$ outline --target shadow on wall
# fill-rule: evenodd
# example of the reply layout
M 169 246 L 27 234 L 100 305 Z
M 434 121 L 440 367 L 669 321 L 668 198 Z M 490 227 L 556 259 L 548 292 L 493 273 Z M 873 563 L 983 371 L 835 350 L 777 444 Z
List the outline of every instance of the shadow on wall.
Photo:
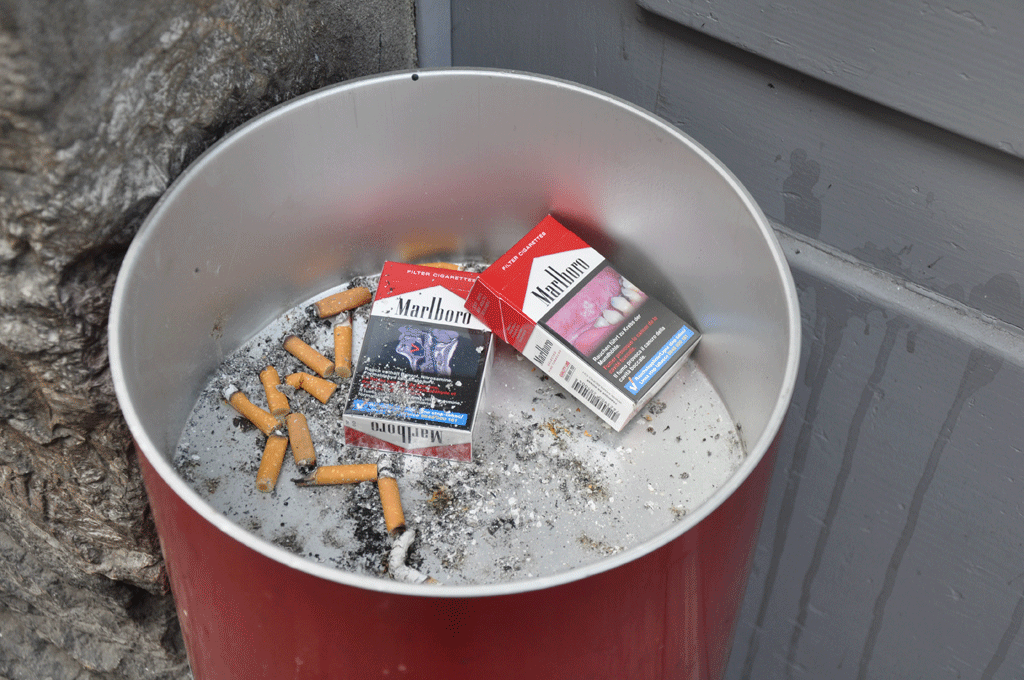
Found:
M 819 425 L 819 410 L 829 374 L 840 369 L 835 363 L 850 323 L 855 319 L 863 320 L 865 336 L 871 332 L 869 314 L 879 311 L 885 320 L 883 335 L 875 360 L 848 425 L 838 472 L 802 579 L 796 615 L 786 653 L 788 677 L 800 668 L 797 657 L 803 631 L 808 624 L 813 586 L 820 571 L 852 469 L 862 428 L 876 400 L 885 400 L 881 385 L 900 334 L 905 332 L 904 348 L 914 354 L 920 328 L 894 310 L 881 309 L 829 283 L 810 284 L 815 296 L 814 330 L 803 378 L 809 392 L 786 481 L 771 547 L 771 557 L 740 677 L 751 677 L 775 587 L 780 575 L 780 563 L 795 510 L 815 427 Z M 891 554 L 877 594 L 858 664 L 858 680 L 869 677 L 869 668 L 898 575 L 920 517 L 922 506 L 942 457 L 966 404 L 979 390 L 992 382 L 1002 367 L 1002 359 L 975 347 L 969 353 L 955 393 L 916 483 L 898 539 Z M 790 156 L 790 173 L 782 186 L 786 227 L 816 239 L 821 233 L 822 205 L 812 191 L 820 176 L 819 163 L 808 159 L 804 149 L 795 149 Z M 1018 280 L 1004 272 L 973 288 L 967 297 L 958 285 L 944 293 L 986 314 L 1024 328 L 1024 305 Z M 910 247 L 894 252 L 868 243 L 851 253 L 868 265 L 911 279 L 900 260 Z M 1021 624 L 1015 617 L 983 672 L 982 680 L 989 680 L 1002 665 Z M 1023 593 L 1014 611 L 1024 611 Z

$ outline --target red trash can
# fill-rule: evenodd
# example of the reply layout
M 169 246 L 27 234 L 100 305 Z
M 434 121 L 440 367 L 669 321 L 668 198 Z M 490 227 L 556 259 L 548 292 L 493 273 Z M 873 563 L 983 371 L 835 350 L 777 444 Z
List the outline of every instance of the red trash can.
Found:
M 768 222 L 745 189 L 718 160 L 672 125 L 624 101 L 577 84 L 529 74 L 482 69 L 443 69 L 386 74 L 319 90 L 264 113 L 214 145 L 179 177 L 152 210 L 126 255 L 114 293 L 109 325 L 111 366 L 120 405 L 134 436 L 194 676 L 199 680 L 271 678 L 721 678 L 725 668 L 763 511 L 780 432 L 798 371 L 800 324 L 794 282 Z M 707 501 L 664 529 L 617 553 L 559 573 L 472 585 L 416 585 L 347 572 L 288 551 L 247 530 L 211 506 L 179 474 L 171 460 L 190 411 L 221 359 L 287 309 L 348 277 L 375 272 L 402 244 L 425 234 L 454 236 L 468 255 L 494 258 L 549 212 L 557 214 L 625 271 L 638 272 L 636 283 L 694 322 L 704 337 L 692 357 L 711 380 L 743 433 L 747 457 Z

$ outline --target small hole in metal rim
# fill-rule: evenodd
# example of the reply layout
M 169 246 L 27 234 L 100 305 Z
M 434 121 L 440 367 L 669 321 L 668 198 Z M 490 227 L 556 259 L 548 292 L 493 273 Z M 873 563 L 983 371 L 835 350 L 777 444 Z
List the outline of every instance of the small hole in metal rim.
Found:
M 412 74 L 412 79 L 413 81 L 417 81 L 419 79 L 419 75 L 417 74 Z

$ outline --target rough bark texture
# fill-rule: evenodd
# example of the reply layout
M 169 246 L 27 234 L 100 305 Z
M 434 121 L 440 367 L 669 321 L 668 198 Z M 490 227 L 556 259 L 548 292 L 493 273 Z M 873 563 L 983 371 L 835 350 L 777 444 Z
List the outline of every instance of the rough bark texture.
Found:
M 0 483 L 0 680 L 44 679 L 185 678 L 189 675 L 137 464 L 111 387 L 106 352 L 106 325 L 110 295 L 122 256 L 146 213 L 169 184 L 203 149 L 239 124 L 272 105 L 335 81 L 415 65 L 413 0 L 0 0 Z

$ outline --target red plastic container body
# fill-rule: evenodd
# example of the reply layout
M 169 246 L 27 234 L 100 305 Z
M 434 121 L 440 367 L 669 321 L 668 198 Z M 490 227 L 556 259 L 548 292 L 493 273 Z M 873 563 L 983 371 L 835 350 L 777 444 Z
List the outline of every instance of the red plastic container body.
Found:
M 646 556 L 609 571 L 552 588 L 494 597 L 419 597 L 370 591 L 320 579 L 264 556 L 221 532 L 174 493 L 139 451 L 144 480 L 151 502 L 193 674 L 196 680 L 280 678 L 331 679 L 376 677 L 568 680 L 619 679 L 641 680 L 712 679 L 723 676 L 750 566 L 778 444 L 778 438 L 748 478 L 724 503 L 691 530 Z

